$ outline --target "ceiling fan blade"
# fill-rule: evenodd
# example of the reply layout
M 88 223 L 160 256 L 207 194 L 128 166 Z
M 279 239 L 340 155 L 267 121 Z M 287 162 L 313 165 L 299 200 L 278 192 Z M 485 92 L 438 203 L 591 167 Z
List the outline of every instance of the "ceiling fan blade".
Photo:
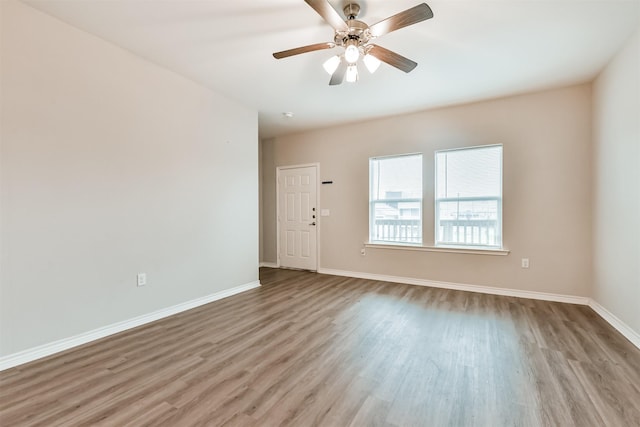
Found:
M 368 53 L 381 61 L 386 63 L 407 73 L 413 70 L 418 64 L 415 62 L 392 51 L 377 45 L 372 45 Z
M 349 32 L 349 28 L 345 22 L 339 14 L 331 5 L 327 0 L 304 0 L 310 6 L 328 23 L 336 30 L 339 31 Z
M 330 80 L 329 85 L 340 85 L 343 81 L 346 73 L 347 67 L 347 63 L 344 58 L 341 58 L 341 62 L 336 70 L 332 75 Z
M 335 47 L 335 43 L 331 42 L 325 43 L 319 43 L 311 45 L 300 47 L 279 52 L 273 53 L 274 58 L 280 59 L 300 54 L 319 50 L 330 49 Z
M 431 18 L 434 16 L 432 10 L 425 2 L 412 8 L 406 10 L 370 26 L 369 29 L 373 37 L 378 37 L 391 32 L 417 23 Z

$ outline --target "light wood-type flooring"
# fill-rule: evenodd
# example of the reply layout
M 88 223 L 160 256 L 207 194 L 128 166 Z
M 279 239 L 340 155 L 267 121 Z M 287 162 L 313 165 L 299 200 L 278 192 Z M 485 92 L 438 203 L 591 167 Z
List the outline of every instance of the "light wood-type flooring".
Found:
M 273 426 L 282 425 L 305 426 L 640 426 L 640 352 L 588 307 L 275 269 L 261 269 L 263 287 L 0 373 L 0 426 Z

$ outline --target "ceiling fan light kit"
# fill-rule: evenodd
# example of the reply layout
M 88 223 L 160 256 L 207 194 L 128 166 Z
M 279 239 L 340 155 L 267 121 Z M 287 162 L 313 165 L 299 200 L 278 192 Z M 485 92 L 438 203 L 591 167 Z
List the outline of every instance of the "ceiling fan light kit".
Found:
M 342 10 L 347 19 L 345 21 L 327 0 L 305 0 L 335 31 L 333 42 L 319 43 L 274 53 L 276 60 L 304 53 L 340 47 L 344 48 L 344 52 L 325 61 L 323 67 L 331 76 L 329 85 L 339 85 L 345 80 L 349 82 L 356 82 L 359 78 L 358 74 L 357 63 L 360 57 L 370 73 L 374 73 L 382 61 L 407 73 L 411 71 L 416 67 L 417 63 L 394 52 L 372 43 L 375 38 L 428 19 L 433 18 L 433 12 L 427 4 L 423 3 L 399 13 L 370 26 L 363 22 L 356 19 L 360 11 L 360 6 L 356 3 L 349 3 Z
M 375 72 L 379 67 L 381 63 L 381 61 L 374 56 L 369 54 L 367 54 L 363 57 L 363 61 L 366 67 L 371 74 L 375 73 Z
M 345 54 L 344 52 L 345 60 L 350 64 L 355 64 L 359 58 L 360 54 L 358 43 L 357 39 L 349 39 L 345 45 Z
M 331 75 L 335 72 L 339 65 L 341 61 L 341 57 L 338 55 L 330 58 L 326 61 L 324 62 L 323 67 L 328 74 Z
M 350 83 L 356 82 L 359 78 L 358 74 L 357 67 L 354 63 L 353 65 L 349 65 L 347 68 L 346 75 L 346 81 Z

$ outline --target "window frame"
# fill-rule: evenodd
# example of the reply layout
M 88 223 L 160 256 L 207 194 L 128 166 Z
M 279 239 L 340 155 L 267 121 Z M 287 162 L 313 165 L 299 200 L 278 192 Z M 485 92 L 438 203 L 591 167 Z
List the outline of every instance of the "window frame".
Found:
M 414 152 L 395 155 L 375 156 L 369 158 L 369 207 L 368 242 L 376 244 L 383 244 L 405 246 L 422 246 L 424 243 L 424 228 L 423 230 L 424 221 L 424 154 L 420 152 Z M 420 156 L 420 198 L 404 198 L 382 199 L 374 200 L 372 188 L 373 178 L 373 162 L 388 159 L 395 159 L 405 157 L 415 157 Z M 387 240 L 373 239 L 373 228 L 375 224 L 375 204 L 380 202 L 395 203 L 400 203 L 404 202 L 413 203 L 418 203 L 419 209 L 419 242 L 406 242 L 395 240 Z
M 474 146 L 437 150 L 434 151 L 434 188 L 434 218 L 433 225 L 434 229 L 433 242 L 435 248 L 467 249 L 493 251 L 496 250 L 500 251 L 504 250 L 503 231 L 503 204 L 504 150 L 503 144 L 489 144 L 487 145 Z M 438 198 L 438 154 L 441 153 L 459 151 L 467 151 L 490 148 L 493 147 L 500 147 L 500 175 L 499 179 L 500 187 L 500 197 L 491 197 L 485 196 L 481 197 L 445 198 Z M 439 243 L 439 234 L 440 202 L 445 201 L 481 201 L 484 200 L 496 200 L 497 204 L 497 231 L 496 235 L 497 245 L 469 244 L 458 242 L 453 243 L 445 242 Z

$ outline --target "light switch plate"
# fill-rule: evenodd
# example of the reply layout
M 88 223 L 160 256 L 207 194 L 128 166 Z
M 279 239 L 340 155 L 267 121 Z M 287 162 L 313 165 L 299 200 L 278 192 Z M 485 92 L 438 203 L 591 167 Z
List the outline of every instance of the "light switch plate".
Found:
M 327 217 L 325 216 L 330 216 L 330 210 L 328 209 L 322 209 L 321 212 L 321 216 Z

